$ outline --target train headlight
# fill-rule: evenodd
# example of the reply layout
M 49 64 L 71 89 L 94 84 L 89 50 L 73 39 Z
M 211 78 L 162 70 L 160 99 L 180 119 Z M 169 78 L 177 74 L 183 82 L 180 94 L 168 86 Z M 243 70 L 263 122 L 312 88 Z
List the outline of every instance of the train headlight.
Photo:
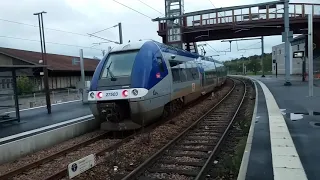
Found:
M 128 91 L 126 90 L 125 89 L 122 93 L 123 98 L 124 97 L 127 97 L 128 95 Z
M 136 96 L 138 95 L 138 90 L 137 89 L 133 89 L 132 92 L 133 95 Z
M 102 98 L 103 97 L 103 93 L 102 92 L 98 92 L 97 95 L 98 98 Z
M 91 92 L 90 95 L 90 96 L 93 100 L 94 96 L 94 92 Z

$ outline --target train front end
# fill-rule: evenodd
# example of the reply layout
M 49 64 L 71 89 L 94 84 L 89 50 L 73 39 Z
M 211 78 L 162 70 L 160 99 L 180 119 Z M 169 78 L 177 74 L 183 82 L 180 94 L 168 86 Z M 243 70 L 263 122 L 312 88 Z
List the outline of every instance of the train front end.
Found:
M 114 48 L 111 52 L 102 59 L 96 69 L 92 80 L 88 97 L 90 108 L 95 118 L 100 120 L 102 130 L 115 131 L 124 131 L 133 129 L 137 129 L 141 127 L 141 118 L 149 107 L 145 103 L 150 93 L 148 86 L 150 74 L 153 74 L 145 67 L 151 67 L 152 61 L 150 54 L 150 50 L 149 46 L 154 46 L 153 43 L 138 42 L 119 46 Z
M 130 100 L 135 98 L 139 99 L 148 93 L 148 90 L 143 88 L 132 88 L 131 79 L 131 74 L 136 56 L 140 51 L 134 47 L 124 47 L 120 46 L 118 49 L 114 49 L 105 57 L 101 61 L 95 71 L 88 96 L 89 105 L 92 112 L 96 119 L 99 119 L 101 123 L 101 129 L 111 131 L 136 129 L 141 126 L 131 120 L 131 115 Z

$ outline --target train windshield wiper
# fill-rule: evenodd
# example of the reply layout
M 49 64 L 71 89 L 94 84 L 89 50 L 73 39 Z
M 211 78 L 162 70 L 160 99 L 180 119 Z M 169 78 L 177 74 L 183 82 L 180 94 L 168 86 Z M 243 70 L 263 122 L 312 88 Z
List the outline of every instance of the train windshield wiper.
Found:
M 110 67 L 113 62 L 111 62 L 107 68 L 107 73 L 106 77 L 108 77 L 109 72 L 110 73 L 111 79 L 111 81 L 116 81 L 116 79 L 113 74 L 111 70 L 110 71 Z

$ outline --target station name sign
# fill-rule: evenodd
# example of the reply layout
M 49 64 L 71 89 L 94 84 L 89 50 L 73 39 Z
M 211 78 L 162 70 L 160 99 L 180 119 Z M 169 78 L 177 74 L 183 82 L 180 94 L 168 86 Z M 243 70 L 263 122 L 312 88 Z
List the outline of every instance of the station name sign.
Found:
M 297 51 L 293 53 L 293 58 L 300 58 L 304 57 L 304 51 Z

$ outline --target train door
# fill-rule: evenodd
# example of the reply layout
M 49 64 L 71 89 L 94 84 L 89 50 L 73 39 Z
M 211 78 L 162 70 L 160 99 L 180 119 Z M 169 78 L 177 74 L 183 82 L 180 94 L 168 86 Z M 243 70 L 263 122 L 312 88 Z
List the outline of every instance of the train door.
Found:
M 201 75 L 202 77 L 202 87 L 206 86 L 205 85 L 205 73 L 203 67 L 202 69 Z
M 213 84 L 219 85 L 219 76 L 217 66 L 215 61 L 213 61 L 214 63 L 215 68 L 215 72 L 216 80 L 215 79 L 216 83 Z
M 200 86 L 203 87 L 204 87 L 205 83 L 204 79 L 205 81 L 205 77 L 204 70 L 201 63 L 198 63 L 198 67 L 200 75 Z

